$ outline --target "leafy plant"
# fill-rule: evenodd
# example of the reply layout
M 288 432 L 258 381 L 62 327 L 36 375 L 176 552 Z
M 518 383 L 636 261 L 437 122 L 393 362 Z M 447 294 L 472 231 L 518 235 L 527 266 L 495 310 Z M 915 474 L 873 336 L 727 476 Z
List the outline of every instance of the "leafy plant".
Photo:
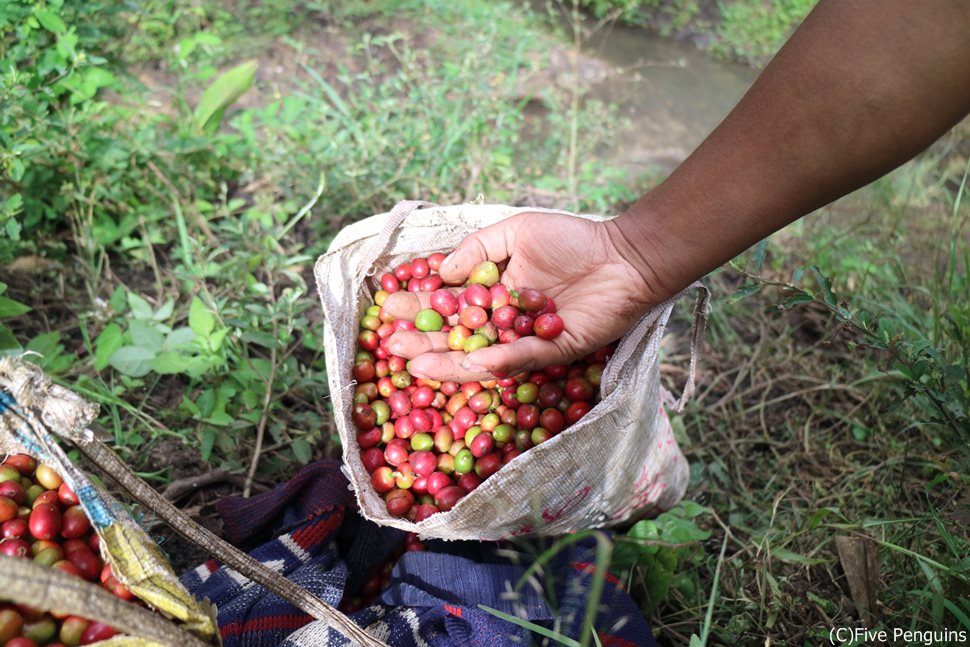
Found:
M 30 312 L 31 308 L 24 304 L 4 296 L 3 295 L 7 288 L 5 283 L 0 282 L 0 351 L 19 348 L 19 344 L 13 333 L 8 326 L 3 323 L 3 320 L 18 317 Z
M 815 5 L 817 0 L 731 0 L 721 4 L 721 20 L 716 30 L 718 41 L 714 48 L 715 52 L 731 58 L 755 64 L 764 64 L 770 59 Z
M 710 531 L 697 527 L 695 519 L 709 510 L 692 501 L 684 501 L 670 510 L 659 515 L 654 519 L 642 520 L 633 525 L 628 532 L 617 538 L 617 544 L 610 567 L 612 571 L 642 587 L 648 613 L 653 613 L 666 601 L 671 587 L 693 593 L 695 586 L 685 567 L 685 563 L 696 562 L 702 553 L 699 542 L 707 540 L 711 535 Z
M 864 309 L 851 310 L 847 302 L 838 298 L 829 280 L 816 266 L 795 270 L 790 281 L 774 281 L 752 276 L 753 282 L 740 290 L 746 297 L 767 285 L 783 288 L 787 298 L 778 307 L 785 309 L 811 303 L 822 305 L 844 326 L 855 335 L 855 341 L 850 343 L 850 348 L 859 345 L 888 353 L 893 359 L 893 368 L 902 380 L 906 397 L 915 401 L 926 414 L 923 423 L 937 424 L 962 434 L 970 434 L 970 375 L 967 368 L 970 364 L 970 304 L 957 302 L 950 305 L 943 315 L 943 342 L 948 348 L 935 344 L 889 312 L 875 312 Z M 817 287 L 807 287 L 801 281 L 806 275 L 811 276 Z M 962 277 L 957 280 L 962 284 L 966 279 Z

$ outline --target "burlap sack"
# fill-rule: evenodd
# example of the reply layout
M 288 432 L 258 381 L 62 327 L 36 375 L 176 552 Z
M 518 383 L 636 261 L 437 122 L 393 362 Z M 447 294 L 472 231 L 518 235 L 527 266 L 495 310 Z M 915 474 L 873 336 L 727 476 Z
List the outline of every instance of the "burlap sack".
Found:
M 529 209 L 495 205 L 434 206 L 419 202 L 402 202 L 389 213 L 371 217 L 342 229 L 315 265 L 315 275 L 325 315 L 324 339 L 329 383 L 337 428 L 342 442 L 345 467 L 364 516 L 378 523 L 442 539 L 497 540 L 522 535 L 556 535 L 583 529 L 616 525 L 632 518 L 662 511 L 678 503 L 687 488 L 688 466 L 673 437 L 669 420 L 663 408 L 657 355 L 675 299 L 648 313 L 623 339 L 604 372 L 601 385 L 603 400 L 577 424 L 513 460 L 463 499 L 450 512 L 438 513 L 417 524 L 388 515 L 382 498 L 373 488 L 362 462 L 351 417 L 353 389 L 352 367 L 360 315 L 371 302 L 369 295 L 377 288 L 374 278 L 402 261 L 436 252 L 449 252 L 468 234 Z M 706 289 L 701 288 L 692 347 L 701 339 L 708 298 Z M 690 378 L 682 399 L 690 395 L 694 382 Z M 600 216 L 575 216 L 602 221 Z
M 81 442 L 92 433 L 88 428 L 99 409 L 71 391 L 55 384 L 35 365 L 14 358 L 0 358 L 0 460 L 12 453 L 25 453 L 54 468 L 77 495 L 93 527 L 100 536 L 101 556 L 111 563 L 113 575 L 122 582 L 140 599 L 165 616 L 158 615 L 117 599 L 93 584 L 25 560 L 6 562 L 0 576 L 0 598 L 50 611 L 100 620 L 122 630 L 127 634 L 95 644 L 116 647 L 144 647 L 161 645 L 198 646 L 220 643 L 214 608 L 205 601 L 196 601 L 180 582 L 163 554 L 122 505 L 88 478 L 67 456 L 56 439 Z

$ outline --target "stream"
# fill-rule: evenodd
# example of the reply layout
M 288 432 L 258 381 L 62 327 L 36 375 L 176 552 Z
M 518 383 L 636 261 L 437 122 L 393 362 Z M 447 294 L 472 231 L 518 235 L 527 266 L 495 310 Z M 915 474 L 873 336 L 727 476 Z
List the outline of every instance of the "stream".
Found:
M 744 65 L 716 60 L 687 43 L 661 37 L 641 29 L 615 25 L 593 36 L 584 47 L 584 53 L 606 63 L 609 70 L 605 77 L 591 85 L 587 96 L 617 104 L 623 124 L 616 133 L 614 150 L 604 153 L 607 160 L 636 174 L 658 166 L 670 170 L 682 161 L 730 111 L 757 76 L 758 71 Z

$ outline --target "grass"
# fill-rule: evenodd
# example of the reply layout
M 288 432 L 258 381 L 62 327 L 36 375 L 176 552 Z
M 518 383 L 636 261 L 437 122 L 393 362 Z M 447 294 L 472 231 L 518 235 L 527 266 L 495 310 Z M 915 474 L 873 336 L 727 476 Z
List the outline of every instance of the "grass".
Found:
M 577 207 L 599 212 L 629 189 L 596 167 L 574 172 L 576 155 L 608 142 L 606 133 L 576 147 L 557 125 L 587 123 L 610 115 L 573 104 L 564 89 L 529 86 L 554 43 L 535 19 L 504 4 L 469 1 L 429 3 L 403 1 L 382 3 L 288 4 L 214 4 L 203 9 L 186 2 L 161 2 L 136 11 L 76 12 L 65 7 L 51 30 L 34 29 L 28 3 L 10 18 L 32 37 L 16 41 L 12 27 L 5 34 L 5 57 L 21 66 L 3 86 L 17 109 L 5 114 L 2 133 L 11 145 L 4 188 L 12 190 L 3 218 L 12 235 L 0 240 L 0 255 L 54 270 L 4 275 L 9 303 L 0 310 L 4 347 L 42 351 L 44 369 L 106 407 L 101 424 L 114 435 L 118 451 L 148 471 L 176 438 L 187 444 L 186 464 L 169 462 L 164 478 L 178 478 L 207 462 L 269 482 L 334 449 L 319 335 L 309 333 L 320 316 L 308 285 L 311 263 L 341 226 L 413 196 L 455 204 L 484 193 L 493 202 L 516 202 L 538 190 L 553 201 L 577 187 L 597 189 Z M 62 80 L 94 70 L 103 86 L 83 95 Z M 30 86 L 44 86 L 49 100 L 42 106 L 30 105 Z M 525 125 L 525 104 L 541 105 L 537 123 Z M 62 46 L 74 33 L 101 34 L 77 41 L 73 54 Z M 35 64 L 58 56 L 62 74 Z M 260 63 L 238 63 L 256 55 Z
M 615 111 L 578 100 L 577 88 L 532 84 L 555 48 L 571 48 L 546 33 L 536 17 L 511 4 L 464 0 L 445 2 L 196 3 L 168 0 L 131 12 L 68 11 L 15 39 L 13 26 L 31 23 L 29 2 L 0 15 L 5 65 L 0 95 L 12 108 L 0 115 L 1 239 L 0 344 L 39 351 L 46 371 L 103 407 L 99 424 L 125 458 L 160 485 L 217 465 L 245 478 L 244 489 L 281 480 L 301 463 L 340 451 L 333 436 L 309 268 L 340 226 L 411 196 L 460 203 L 484 191 L 491 202 L 535 202 L 609 213 L 636 194 L 631 179 L 586 161 L 610 141 L 571 133 L 608 133 Z M 907 167 L 777 235 L 710 280 L 718 293 L 696 398 L 674 425 L 693 470 L 687 503 L 655 519 L 638 523 L 600 549 L 599 576 L 608 560 L 653 622 L 662 644 L 818 644 L 830 627 L 860 622 L 836 544 L 839 537 L 870 537 L 880 559 L 875 627 L 970 627 L 968 541 L 967 381 L 969 326 L 965 128 Z M 676 389 L 685 362 L 686 315 L 674 325 L 664 360 L 671 389 Z M 225 72 L 249 57 L 259 60 L 252 88 L 244 77 L 218 82 Z M 597 596 L 592 594 L 580 643 L 590 644 Z M 538 541 L 522 549 L 548 556 L 564 545 Z
M 838 537 L 867 537 L 878 546 L 879 570 L 873 628 L 967 628 L 970 537 L 966 534 L 968 427 L 958 419 L 940 420 L 931 401 L 907 384 L 907 339 L 939 346 L 941 364 L 966 365 L 966 339 L 935 334 L 940 314 L 966 307 L 966 291 L 938 287 L 962 284 L 966 277 L 965 206 L 958 207 L 965 174 L 942 171 L 938 153 L 931 153 L 886 180 L 776 235 L 738 266 L 765 279 L 745 284 L 741 272 L 726 270 L 712 279 L 722 295 L 711 321 L 701 389 L 680 423 L 680 439 L 695 471 L 688 496 L 716 511 L 703 559 L 696 561 L 694 589 L 676 589 L 654 618 L 672 644 L 684 644 L 703 622 L 703 593 L 712 589 L 712 574 L 720 570 L 720 597 L 714 609 L 711 640 L 717 644 L 752 643 L 815 644 L 825 639 L 828 628 L 862 623 L 835 543 Z M 830 305 L 820 290 L 814 299 L 792 299 L 798 292 L 784 286 L 805 262 L 817 263 L 839 293 Z M 878 348 L 865 344 L 857 324 L 862 306 L 894 332 L 895 345 Z M 913 177 L 923 173 L 932 159 L 932 181 L 913 192 Z M 886 197 L 901 198 L 886 185 L 907 186 L 906 197 L 891 209 Z M 951 378 L 934 387 L 939 397 L 950 387 L 968 392 Z M 752 296 L 740 299 L 738 287 L 762 288 Z M 727 559 L 716 559 L 718 544 L 728 542 Z M 841 310 L 856 315 L 854 320 L 833 313 Z M 677 351 L 666 361 L 680 364 Z M 939 257 L 928 254 L 943 245 Z
M 690 37 L 704 49 L 718 57 L 757 66 L 765 65 L 816 4 L 818 0 L 580 0 L 580 4 L 594 16 L 617 18 L 625 23 L 646 28 L 665 36 Z

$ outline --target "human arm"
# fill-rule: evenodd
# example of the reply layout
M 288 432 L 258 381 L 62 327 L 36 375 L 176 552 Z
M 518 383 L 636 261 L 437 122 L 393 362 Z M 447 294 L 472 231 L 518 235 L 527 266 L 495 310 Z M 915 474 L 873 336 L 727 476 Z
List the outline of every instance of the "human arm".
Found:
M 960 0 L 905 1 L 823 0 L 775 57 L 742 100 L 700 147 L 663 183 L 614 220 L 598 224 L 541 214 L 524 214 L 485 229 L 467 238 L 440 268 L 446 280 L 462 279 L 480 260 L 510 261 L 503 280 L 514 287 L 534 287 L 548 291 L 556 300 L 568 331 L 554 343 L 532 338 L 464 354 L 443 352 L 440 343 L 414 333 L 392 337 L 393 351 L 413 359 L 411 371 L 434 377 L 472 380 L 489 372 L 514 370 L 564 362 L 591 351 L 620 336 L 642 314 L 761 239 L 807 213 L 875 179 L 926 148 L 970 110 L 970 3 Z M 392 305 L 404 317 L 413 306 L 401 296 Z

